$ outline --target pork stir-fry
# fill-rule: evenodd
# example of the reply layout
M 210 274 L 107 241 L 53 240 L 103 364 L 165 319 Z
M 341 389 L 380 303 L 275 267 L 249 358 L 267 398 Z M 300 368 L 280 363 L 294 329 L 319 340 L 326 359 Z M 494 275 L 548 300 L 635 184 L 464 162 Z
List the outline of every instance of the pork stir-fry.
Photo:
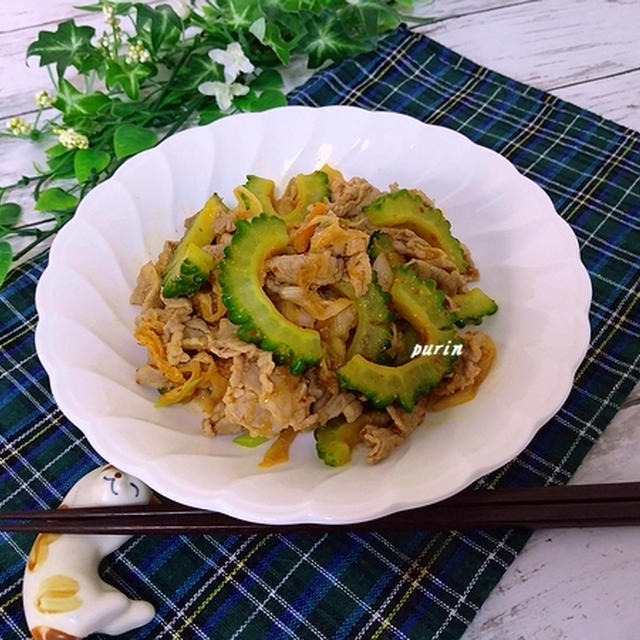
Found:
M 252 446 L 273 438 L 282 455 L 269 454 L 272 461 L 285 460 L 288 445 L 297 432 L 314 430 L 318 456 L 331 466 L 345 464 L 358 442 L 366 445 L 366 461 L 374 464 L 385 458 L 424 421 L 429 412 L 471 400 L 490 368 L 496 350 L 488 334 L 461 330 L 465 325 L 478 323 L 498 307 L 481 289 L 468 286 L 480 276 L 467 249 L 452 235 L 449 222 L 423 192 L 393 186 L 383 193 L 361 177 L 347 179 L 327 165 L 317 172 L 295 176 L 278 199 L 273 181 L 253 175 L 234 191 L 238 204 L 232 209 L 214 193 L 200 212 L 188 219 L 181 241 L 167 241 L 157 259 L 142 266 L 130 301 L 141 307 L 133 336 L 147 349 L 148 360 L 137 368 L 136 382 L 159 390 L 157 406 L 194 401 L 203 411 L 202 429 L 206 436 L 240 434 L 239 442 Z

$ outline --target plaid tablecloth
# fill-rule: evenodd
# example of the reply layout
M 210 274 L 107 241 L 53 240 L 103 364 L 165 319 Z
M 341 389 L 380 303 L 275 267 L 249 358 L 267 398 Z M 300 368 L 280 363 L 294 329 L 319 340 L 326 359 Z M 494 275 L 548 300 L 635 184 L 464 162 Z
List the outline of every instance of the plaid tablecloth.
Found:
M 376 54 L 364 55 L 319 73 L 291 96 L 290 103 L 313 105 L 344 104 L 406 113 L 423 121 L 451 127 L 506 156 L 527 176 L 543 187 L 578 236 L 582 257 L 593 279 L 594 299 L 591 310 L 592 344 L 565 405 L 517 459 L 477 484 L 502 486 L 565 483 L 618 409 L 638 378 L 640 346 L 639 282 L 640 270 L 640 134 L 476 65 L 425 37 L 402 30 L 386 38 Z M 458 638 L 529 536 L 521 530 L 484 531 L 446 533 L 207 536 L 179 537 L 137 536 L 105 561 L 104 577 L 128 595 L 152 601 L 158 614 L 151 624 L 122 637 L 142 639 L 243 638 L 363 639 L 404 638 Z M 101 461 L 52 401 L 46 376 L 34 352 L 34 288 L 47 260 L 45 255 L 22 268 L 0 295 L 0 509 L 55 507 L 74 481 Z M 0 553 L 0 639 L 27 638 L 21 600 L 21 576 L 33 536 L 2 534 Z

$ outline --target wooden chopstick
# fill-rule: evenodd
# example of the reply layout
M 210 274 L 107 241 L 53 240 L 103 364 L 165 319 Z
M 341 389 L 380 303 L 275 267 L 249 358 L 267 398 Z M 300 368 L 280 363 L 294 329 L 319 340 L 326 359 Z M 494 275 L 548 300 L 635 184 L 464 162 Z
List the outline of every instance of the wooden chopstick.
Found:
M 347 524 L 311 524 L 271 525 L 245 521 L 222 514 L 171 503 L 136 506 L 75 508 L 19 512 L 0 512 L 0 530 L 9 531 L 93 534 L 230 534 L 266 532 L 304 532 L 387 530 L 439 530 L 508 527 L 542 528 L 640 525 L 640 482 L 522 488 L 466 490 L 446 500 L 424 507 L 402 511 L 369 521 Z

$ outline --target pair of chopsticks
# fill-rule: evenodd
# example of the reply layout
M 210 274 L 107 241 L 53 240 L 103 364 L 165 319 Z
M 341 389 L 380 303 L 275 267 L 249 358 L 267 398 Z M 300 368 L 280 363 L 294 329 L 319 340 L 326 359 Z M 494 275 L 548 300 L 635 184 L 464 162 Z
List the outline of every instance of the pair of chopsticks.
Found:
M 399 512 L 369 521 L 347 524 L 313 524 L 271 525 L 244 521 L 219 513 L 187 507 L 174 503 L 166 503 L 137 506 L 75 508 L 19 512 L 0 512 L 0 530 L 9 531 L 96 534 L 231 534 L 265 532 L 294 532 L 420 530 L 440 530 L 513 527 L 538 528 L 640 525 L 640 482 L 522 488 L 466 490 L 446 500 L 424 507 Z

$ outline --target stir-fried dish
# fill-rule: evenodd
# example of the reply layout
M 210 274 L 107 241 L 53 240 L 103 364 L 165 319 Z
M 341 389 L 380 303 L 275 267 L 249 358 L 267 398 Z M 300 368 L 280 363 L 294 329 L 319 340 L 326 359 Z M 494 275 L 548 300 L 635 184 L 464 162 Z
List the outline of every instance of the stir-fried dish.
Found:
M 156 261 L 143 265 L 130 301 L 141 306 L 133 336 L 148 350 L 148 360 L 137 369 L 137 382 L 158 389 L 157 407 L 194 401 L 203 410 L 202 431 L 207 436 L 237 434 L 236 443 L 252 447 L 273 439 L 263 461 L 264 467 L 287 459 L 288 446 L 299 431 L 314 430 L 317 456 L 332 467 L 347 463 L 356 444 L 365 444 L 367 461 L 374 464 L 388 456 L 425 418 L 426 412 L 446 408 L 472 399 L 495 358 L 495 345 L 486 333 L 461 329 L 497 311 L 497 304 L 480 289 L 468 286 L 480 277 L 466 247 L 451 233 L 450 223 L 423 192 L 394 185 L 384 193 L 359 176 L 347 180 L 337 170 L 326 165 L 320 170 L 293 177 L 278 198 L 273 180 L 252 175 L 233 191 L 238 204 L 232 208 L 214 193 L 199 212 L 185 222 L 186 231 L 179 242 L 167 241 Z

